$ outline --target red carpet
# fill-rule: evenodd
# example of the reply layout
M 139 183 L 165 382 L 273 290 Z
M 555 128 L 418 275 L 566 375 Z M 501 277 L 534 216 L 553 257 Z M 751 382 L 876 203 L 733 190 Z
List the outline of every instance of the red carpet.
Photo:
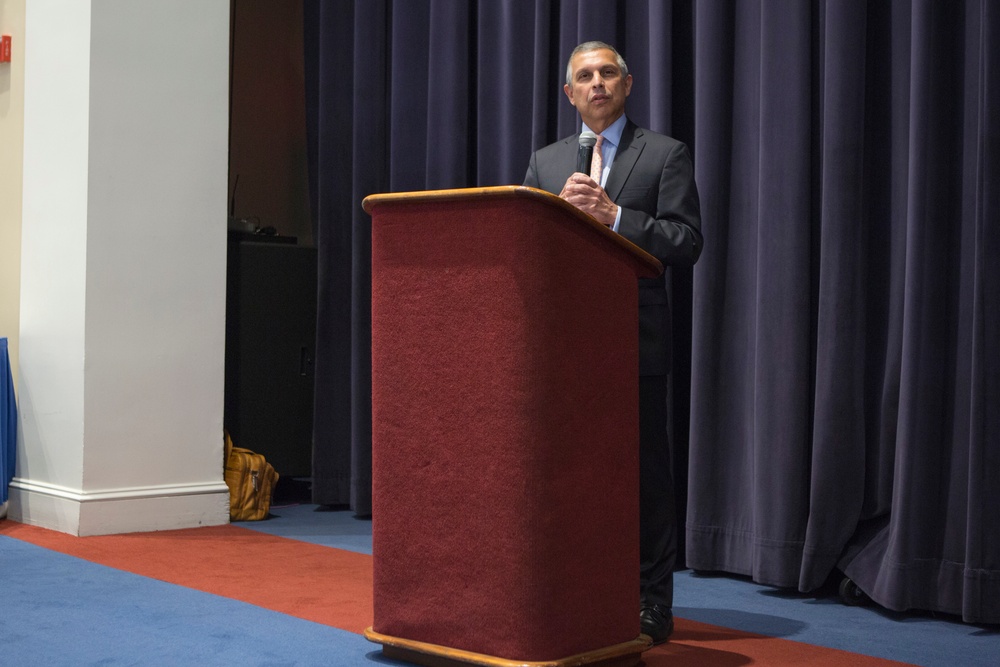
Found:
M 272 536 L 232 525 L 181 530 L 81 538 L 49 530 L 8 521 L 0 522 L 0 534 L 113 568 L 245 602 L 300 618 L 359 633 L 372 624 L 372 561 L 370 556 Z
M 360 634 L 372 621 L 372 562 L 370 556 L 273 536 L 232 525 L 183 530 L 80 538 L 49 530 L 3 520 L 0 524 L 0 534 L 113 568 L 229 598 Z M 646 667 L 734 667 L 740 665 L 835 667 L 887 667 L 907 664 L 787 640 L 756 635 L 678 618 L 672 641 L 643 654 Z

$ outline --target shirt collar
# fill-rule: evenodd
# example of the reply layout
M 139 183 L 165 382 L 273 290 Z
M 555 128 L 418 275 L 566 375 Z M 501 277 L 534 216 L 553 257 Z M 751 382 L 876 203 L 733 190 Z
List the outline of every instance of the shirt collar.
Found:
M 627 120 L 626 115 L 622 114 L 619 118 L 601 133 L 605 141 L 612 144 L 617 148 L 620 144 L 621 139 Z M 582 126 L 582 131 L 593 131 L 584 123 Z

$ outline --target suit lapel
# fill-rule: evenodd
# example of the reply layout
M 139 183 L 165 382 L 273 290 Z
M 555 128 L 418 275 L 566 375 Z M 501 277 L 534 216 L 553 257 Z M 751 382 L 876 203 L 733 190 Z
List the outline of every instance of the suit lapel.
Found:
M 605 185 L 605 190 L 612 201 L 616 201 L 642 152 L 645 142 L 642 136 L 644 132 L 629 120 L 622 134 L 621 143 L 618 148 Z
M 579 145 L 578 139 L 579 134 L 567 137 L 564 141 L 564 147 L 561 153 L 561 158 L 562 162 L 559 166 L 558 173 L 572 174 L 576 168 Z M 565 177 L 559 185 L 559 188 L 556 193 L 560 192 L 565 181 Z

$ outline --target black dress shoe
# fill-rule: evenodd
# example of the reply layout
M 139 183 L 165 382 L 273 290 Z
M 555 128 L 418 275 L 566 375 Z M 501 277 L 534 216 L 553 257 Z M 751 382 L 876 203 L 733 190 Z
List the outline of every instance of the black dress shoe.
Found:
M 658 605 L 643 605 L 640 612 L 641 633 L 649 636 L 652 640 L 653 645 L 661 644 L 667 641 L 673 631 L 674 625 L 672 610 Z

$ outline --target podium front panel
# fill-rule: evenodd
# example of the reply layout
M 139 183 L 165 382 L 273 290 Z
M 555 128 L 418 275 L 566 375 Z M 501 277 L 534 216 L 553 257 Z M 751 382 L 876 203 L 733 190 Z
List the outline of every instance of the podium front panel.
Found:
M 633 269 L 608 249 L 594 232 L 536 202 L 486 199 L 393 205 L 374 210 L 372 234 L 372 335 L 374 630 L 383 634 L 516 660 L 551 660 L 635 639 L 638 634 L 638 422 L 637 281 Z

